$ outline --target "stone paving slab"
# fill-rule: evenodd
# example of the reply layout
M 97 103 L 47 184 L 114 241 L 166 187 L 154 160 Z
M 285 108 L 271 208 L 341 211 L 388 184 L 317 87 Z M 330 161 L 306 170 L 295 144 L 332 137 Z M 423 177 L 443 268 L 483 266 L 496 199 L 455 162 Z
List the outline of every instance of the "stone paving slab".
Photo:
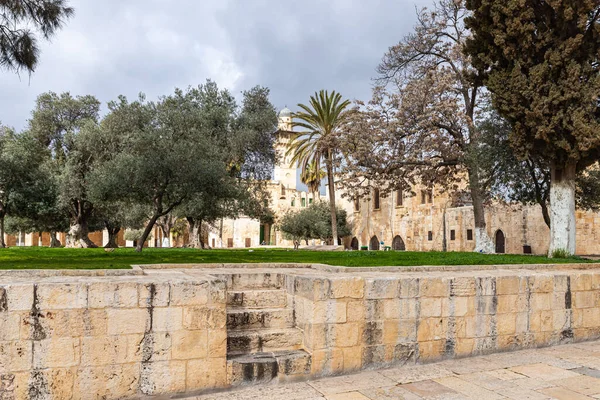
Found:
M 396 367 L 378 371 L 367 371 L 351 375 L 325 378 L 312 381 L 274 386 L 259 386 L 233 391 L 191 397 L 187 400 L 318 400 L 460 400 L 471 399 L 482 400 L 503 399 L 526 400 L 547 400 L 551 399 L 580 400 L 600 399 L 600 369 L 593 366 L 600 366 L 600 341 L 559 346 L 545 349 L 529 350 L 448 361 L 426 365 Z M 587 362 L 580 365 L 574 361 L 580 358 Z

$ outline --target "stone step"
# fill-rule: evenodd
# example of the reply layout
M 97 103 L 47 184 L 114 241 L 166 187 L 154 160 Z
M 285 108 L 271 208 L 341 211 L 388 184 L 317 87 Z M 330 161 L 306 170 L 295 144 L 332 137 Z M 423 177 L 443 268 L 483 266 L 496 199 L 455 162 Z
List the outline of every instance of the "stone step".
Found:
M 293 327 L 293 310 L 286 308 L 271 308 L 257 309 L 235 308 L 229 308 L 227 311 L 227 326 L 228 330 L 258 329 L 265 328 L 269 329 L 274 328 L 289 328 Z
M 233 274 L 227 276 L 227 286 L 229 290 L 233 290 L 264 289 L 282 289 L 285 285 L 285 276 L 280 274 L 266 273 L 262 272 L 260 273 L 255 273 Z
M 300 379 L 309 375 L 311 371 L 311 355 L 303 350 L 289 351 L 265 352 L 238 356 L 228 357 L 228 380 L 230 385 L 235 386 L 246 384 L 261 383 L 272 381 L 282 382 Z
M 270 352 L 284 350 L 297 350 L 302 348 L 303 342 L 303 335 L 302 331 L 296 328 L 286 328 L 282 329 L 269 329 L 251 330 L 229 331 L 227 341 L 227 355 L 237 355 L 261 352 Z
M 270 308 L 285 307 L 287 303 L 287 295 L 284 290 L 276 289 L 261 290 L 255 289 L 253 290 L 230 290 L 227 294 L 227 302 L 228 306 L 249 308 Z

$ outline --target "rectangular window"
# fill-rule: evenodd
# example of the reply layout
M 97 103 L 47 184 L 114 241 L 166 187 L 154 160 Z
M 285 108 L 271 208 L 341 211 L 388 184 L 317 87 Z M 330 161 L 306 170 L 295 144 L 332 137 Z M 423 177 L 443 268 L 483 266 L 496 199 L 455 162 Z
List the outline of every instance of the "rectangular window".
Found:
M 309 198 L 309 205 L 313 203 L 313 199 L 311 198 Z
M 428 231 L 428 241 L 432 241 L 433 239 L 433 233 L 432 231 Z
M 403 191 L 402 189 L 398 189 L 396 192 L 396 206 L 399 207 L 403 206 Z
M 380 208 L 380 193 L 379 189 L 374 189 L 373 192 L 373 200 L 374 210 L 379 210 Z
M 467 232 L 467 240 L 472 241 L 473 239 L 473 231 L 472 229 L 468 229 Z
M 295 199 L 294 197 L 291 201 L 291 207 L 295 207 Z
M 421 192 L 421 204 L 426 204 L 426 192 L 427 191 L 423 190 Z
M 233 248 L 234 242 L 233 243 L 233 238 L 228 238 L 227 241 L 227 247 L 229 248 Z
M 301 205 L 302 207 L 306 207 L 306 198 L 301 198 Z
M 358 199 L 354 199 L 354 210 L 355 212 L 359 212 L 360 210 L 360 199 L 356 198 Z
M 433 197 L 432 190 L 428 190 L 427 193 L 427 203 L 432 204 L 433 202 Z
M 450 240 L 454 241 L 456 238 L 456 234 L 455 230 L 451 230 L 450 233 Z

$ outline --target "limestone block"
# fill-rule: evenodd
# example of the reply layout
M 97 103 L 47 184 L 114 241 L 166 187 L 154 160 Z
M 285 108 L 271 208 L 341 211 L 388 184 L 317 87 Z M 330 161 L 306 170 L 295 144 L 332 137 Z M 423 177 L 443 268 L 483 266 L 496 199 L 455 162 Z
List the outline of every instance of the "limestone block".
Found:
M 134 282 L 97 282 L 88 285 L 88 302 L 90 308 L 104 308 L 108 307 L 123 308 L 132 308 L 138 306 L 138 283 Z
M 365 281 L 365 299 L 390 299 L 397 298 L 399 294 L 399 280 L 392 278 L 366 278 Z
M 10 311 L 30 311 L 32 307 L 33 303 L 33 285 L 29 284 L 13 284 L 9 285 L 4 286 L 8 309 Z
M 383 323 L 383 344 L 396 344 L 399 340 L 400 320 L 396 320 L 386 319 Z
M 209 286 L 208 282 L 178 282 L 171 284 L 171 299 L 170 305 L 178 306 L 185 305 L 189 306 L 204 305 L 208 303 L 209 293 Z
M 515 295 L 519 294 L 520 290 L 520 278 L 516 276 L 504 276 L 499 278 L 498 276 L 496 286 L 498 295 Z
M 40 310 L 78 309 L 87 307 L 87 290 L 86 285 L 78 283 L 41 283 L 37 285 L 37 295 L 39 307 Z
M 21 318 L 21 314 L 17 312 L 0 312 L 0 341 L 4 341 L 17 340 L 20 338 Z
M 384 300 L 365 300 L 365 321 L 371 321 L 382 320 L 385 318 L 384 307 Z
M 419 343 L 424 342 L 439 340 L 443 337 L 445 337 L 445 331 L 444 322 L 443 318 L 436 317 L 438 318 L 428 318 L 422 319 L 419 323 L 417 334 L 417 339 Z
M 484 295 L 486 296 L 476 296 L 476 304 L 477 314 L 489 315 L 497 313 L 497 304 L 498 298 L 495 296 Z
M 81 366 L 85 367 L 106 365 L 121 364 L 131 361 L 128 357 L 128 340 L 127 336 L 107 336 L 105 337 L 83 337 L 81 340 Z
M 596 328 L 600 326 L 600 308 L 590 308 L 586 309 L 583 309 L 582 318 L 582 326 L 586 328 Z
M 355 371 L 360 369 L 362 365 L 362 349 L 358 345 L 354 347 L 348 347 L 342 349 L 343 355 L 343 368 L 344 372 L 348 372 Z
M 10 372 L 12 373 L 20 371 L 29 371 L 32 367 L 32 341 L 0 341 L 0 372 Z
M 330 285 L 329 298 L 335 299 L 340 298 L 346 298 L 359 299 L 364 298 L 364 289 L 365 283 L 362 278 L 352 277 L 345 277 L 341 278 L 334 278 L 330 279 Z
M 539 311 L 544 310 L 551 310 L 553 302 L 553 297 L 552 293 L 532 293 L 530 299 L 531 309 Z
M 393 299 L 384 300 L 384 318 L 387 320 L 393 319 L 397 319 L 401 318 L 401 300 L 397 298 Z
M 124 364 L 122 365 L 116 365 L 93 367 L 86 367 L 78 369 L 74 382 L 73 391 L 73 399 L 105 399 L 134 398 L 138 393 L 140 370 L 140 364 Z
M 361 334 L 361 330 L 358 323 L 345 323 L 343 324 L 331 324 L 327 326 L 328 334 L 332 344 L 332 347 L 348 347 L 357 346 L 359 338 Z
M 45 338 L 58 337 L 76 337 L 101 335 L 106 333 L 106 322 L 105 313 L 101 310 L 75 309 L 71 310 L 42 311 L 36 319 L 30 315 L 24 315 L 22 319 L 21 337 L 25 339 L 33 339 L 41 335 Z
M 441 278 L 433 277 L 431 278 L 424 278 L 420 279 L 420 283 L 419 294 L 422 297 L 448 297 L 449 293 L 449 283 L 447 279 Z
M 150 315 L 149 310 L 143 309 L 111 309 L 107 311 L 108 329 L 108 335 L 123 335 L 140 333 L 144 333 L 149 327 Z
M 68 338 L 58 338 L 42 340 L 33 342 L 33 368 L 40 369 L 78 366 L 80 362 L 81 347 L 79 338 Z
M 556 291 L 552 293 L 552 309 L 556 310 L 561 309 L 565 309 L 566 307 L 566 300 L 567 292 L 564 292 Z M 571 300 L 572 302 L 572 298 L 571 296 Z M 572 297 L 572 292 L 571 295 Z
M 417 321 L 415 320 L 402 319 L 399 324 L 398 337 L 404 341 L 409 342 L 416 342 L 417 338 Z
M 194 391 L 199 390 L 221 388 L 226 386 L 227 382 L 227 367 L 225 357 L 213 358 L 197 360 L 191 360 L 187 362 L 187 366 L 186 387 L 187 391 Z
M 481 296 L 496 296 L 496 277 L 482 277 L 476 279 L 476 285 L 477 293 Z
M 518 312 L 516 316 L 516 328 L 515 328 L 517 333 L 526 333 L 529 329 L 529 324 L 530 318 L 529 313 L 525 312 Z
M 295 278 L 295 295 L 314 301 L 327 300 L 330 289 L 330 284 L 329 280 L 321 278 L 304 276 L 299 276 Z
M 583 273 L 579 273 L 575 275 L 571 275 L 571 291 L 588 291 L 592 289 L 592 274 L 585 272 Z
M 417 319 L 417 311 L 419 307 L 418 303 L 420 299 L 414 298 L 410 299 L 400 299 L 400 318 L 405 319 Z
M 560 275 L 556 274 L 553 276 L 554 280 L 554 285 L 553 292 L 566 292 L 569 288 L 570 285 L 569 280 L 569 276 L 567 275 Z
M 574 293 L 573 303 L 573 307 L 578 308 L 589 308 L 597 306 L 597 302 L 596 293 L 592 291 L 581 291 Z
M 433 341 L 419 342 L 419 359 L 422 361 L 432 361 L 440 359 L 444 355 L 445 351 L 445 340 L 435 340 Z
M 554 289 L 554 277 L 549 275 L 534 275 L 529 280 L 529 284 L 530 292 L 535 293 L 551 293 Z
M 475 296 L 476 292 L 476 282 L 475 278 L 471 277 L 458 277 L 451 280 L 451 293 L 455 296 L 464 296 L 466 297 L 471 296 Z
M 171 303 L 171 286 L 167 283 L 153 283 L 149 284 L 142 284 L 138 285 L 138 307 L 148 307 L 152 306 L 157 307 L 168 307 Z
M 475 344 L 475 340 L 471 338 L 457 338 L 455 344 L 454 352 L 456 357 L 461 357 L 473 355 L 474 348 Z
M 186 360 L 202 358 L 206 358 L 208 353 L 207 345 L 208 345 L 207 339 L 208 335 L 206 330 L 196 330 L 192 331 L 178 331 L 172 333 L 172 355 L 173 359 Z
M 364 321 L 366 313 L 365 304 L 362 300 L 357 300 L 353 301 L 349 301 L 346 303 L 347 313 L 347 321 L 349 322 Z
M 209 287 L 209 304 L 221 304 L 226 302 L 227 289 L 225 280 L 221 280 L 219 281 L 211 281 Z
M 405 278 L 400 280 L 399 291 L 399 296 L 402 298 L 406 298 L 413 299 L 419 297 L 419 292 L 420 284 L 419 279 L 414 278 L 410 279 Z
M 499 295 L 497 298 L 498 303 L 497 304 L 497 314 L 511 313 L 515 313 L 524 308 L 520 307 L 519 301 L 520 295 L 516 294 L 510 295 Z
M 475 315 L 475 297 L 454 297 L 454 315 L 457 317 L 462 317 L 470 315 Z
M 227 353 L 227 331 L 224 329 L 219 329 L 215 330 L 208 330 L 208 357 L 217 358 L 222 357 L 222 358 L 226 357 Z
M 153 333 L 127 335 L 127 360 L 130 362 L 166 361 L 171 359 L 172 338 L 170 333 L 166 332 L 159 332 Z
M 517 313 L 508 313 L 506 314 L 499 314 L 497 317 L 497 335 L 511 335 L 515 334 L 516 330 L 516 321 Z
M 380 365 L 386 363 L 386 356 L 387 350 L 385 345 L 374 345 L 362 347 L 362 357 L 363 367 L 367 367 L 376 365 Z
M 179 330 L 183 329 L 183 308 L 179 307 L 163 307 L 158 308 L 154 308 L 152 312 L 153 319 L 152 326 L 152 330 L 155 332 L 170 332 Z
M 552 331 L 557 332 L 562 332 L 570 326 L 568 326 L 570 319 L 567 314 L 569 313 L 568 311 L 558 310 L 553 310 L 553 316 L 552 321 L 553 319 L 553 324 Z
M 312 322 L 316 323 L 345 323 L 347 319 L 347 306 L 346 302 L 339 300 L 329 300 L 327 301 L 319 301 L 314 303 Z
M 424 318 L 435 317 L 442 317 L 442 298 L 436 298 L 428 297 L 426 298 L 422 297 L 420 301 L 421 303 L 420 316 Z
M 227 317 L 225 307 L 223 305 L 215 307 L 187 307 L 183 309 L 183 324 L 185 328 L 194 330 L 199 329 L 225 329 Z
M 316 375 L 325 374 L 330 374 L 344 370 L 344 354 L 343 349 L 335 348 L 330 348 L 328 349 L 318 350 L 312 353 L 311 368 L 311 373 Z M 356 347 L 350 349 L 354 350 L 361 348 Z
M 140 378 L 140 390 L 144 395 L 150 395 L 180 393 L 186 391 L 186 361 L 159 361 L 161 362 L 143 363 L 141 367 Z
M 76 372 L 76 368 L 54 368 L 54 369 L 42 371 L 48 383 L 48 391 L 53 399 L 67 399 L 71 397 L 73 393 L 73 387 L 75 382 Z
M 371 345 L 379 345 L 383 344 L 383 331 L 384 327 L 383 325 L 383 321 L 367 321 L 363 327 L 361 344 L 370 346 Z

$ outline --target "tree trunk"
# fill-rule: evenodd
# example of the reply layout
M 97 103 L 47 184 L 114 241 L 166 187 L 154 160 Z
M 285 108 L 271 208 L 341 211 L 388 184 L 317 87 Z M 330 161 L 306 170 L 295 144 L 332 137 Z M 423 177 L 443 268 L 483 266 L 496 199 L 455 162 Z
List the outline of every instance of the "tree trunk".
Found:
M 495 247 L 494 243 L 487 232 L 485 219 L 484 200 L 483 194 L 481 192 L 477 167 L 469 168 L 469 183 L 473 206 L 475 233 L 475 252 L 484 253 L 495 253 Z
M 88 236 L 89 230 L 87 225 L 87 221 L 80 221 L 71 226 L 67 236 L 66 247 L 71 248 L 94 248 L 99 247 L 90 240 Z
M 144 244 L 147 240 L 152 230 L 155 225 L 157 220 L 160 216 L 161 215 L 159 215 L 154 214 L 148 223 L 141 237 L 138 241 L 136 248 L 136 252 L 142 252 L 144 245 Z
M 117 236 L 121 229 L 120 227 L 112 227 L 108 226 L 106 227 L 108 234 L 108 243 L 103 247 L 108 248 L 117 248 L 119 247 L 117 241 Z
M 57 236 L 57 232 L 53 231 L 51 232 L 50 233 L 51 239 L 50 244 L 50 248 L 58 248 L 62 246 L 62 243 L 58 240 Z
M 193 218 L 186 218 L 188 223 L 189 247 L 194 248 L 201 248 L 202 244 L 200 239 L 201 229 L 201 221 L 198 221 Z
M 0 215 L 0 248 L 6 248 L 6 243 L 4 238 L 5 232 L 5 214 L 3 211 Z
M 331 151 L 329 151 L 326 163 L 329 191 L 330 211 L 331 215 L 332 237 L 334 245 L 337 245 L 338 238 L 337 229 L 337 220 L 335 200 L 335 184 L 333 172 L 333 159 Z
M 576 163 L 568 163 L 565 165 L 555 165 L 554 162 L 551 166 L 550 205 L 550 243 L 548 256 L 553 258 L 555 251 L 563 251 L 569 255 L 575 254 L 576 248 L 576 230 L 575 207 L 575 189 L 576 167 Z

